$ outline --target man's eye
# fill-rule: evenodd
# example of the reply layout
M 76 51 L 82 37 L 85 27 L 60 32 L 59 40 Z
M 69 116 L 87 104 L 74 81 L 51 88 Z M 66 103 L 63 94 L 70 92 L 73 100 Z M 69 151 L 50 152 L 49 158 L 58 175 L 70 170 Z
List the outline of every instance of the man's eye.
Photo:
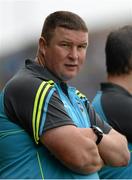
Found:
M 80 49 L 86 49 L 87 46 L 85 45 L 81 45 L 77 47 Z
M 65 47 L 69 47 L 71 45 L 65 44 L 61 44 L 61 46 Z

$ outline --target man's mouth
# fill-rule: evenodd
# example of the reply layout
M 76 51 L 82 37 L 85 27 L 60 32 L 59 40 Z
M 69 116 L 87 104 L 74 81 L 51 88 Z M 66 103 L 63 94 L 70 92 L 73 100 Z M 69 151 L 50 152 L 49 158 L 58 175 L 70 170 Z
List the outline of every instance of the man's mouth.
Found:
M 70 67 L 77 67 L 77 64 L 65 64 L 65 66 Z

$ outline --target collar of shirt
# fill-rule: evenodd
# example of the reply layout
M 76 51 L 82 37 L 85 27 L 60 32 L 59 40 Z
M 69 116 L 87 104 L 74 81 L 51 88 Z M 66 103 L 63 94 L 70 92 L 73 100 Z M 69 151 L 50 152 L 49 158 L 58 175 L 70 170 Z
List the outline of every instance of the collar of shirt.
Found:
M 101 90 L 104 92 L 113 92 L 111 91 L 116 92 L 128 95 L 128 96 L 132 96 L 132 94 L 130 94 L 127 90 L 120 86 L 116 84 L 108 82 L 104 83 L 101 83 Z
M 44 80 L 52 80 L 56 83 L 60 83 L 63 82 L 59 79 L 51 72 L 46 68 L 45 68 L 38 64 L 34 61 L 27 59 L 25 62 L 25 67 L 30 70 L 32 70 L 33 73 L 37 75 L 36 76 Z
M 32 71 L 35 75 L 35 76 L 44 80 L 52 80 L 56 83 L 60 84 L 60 86 L 65 94 L 68 96 L 68 87 L 66 83 L 61 81 L 60 79 L 59 79 L 51 72 L 46 68 L 45 68 L 38 64 L 34 61 L 27 59 L 25 62 L 25 64 L 26 68 Z

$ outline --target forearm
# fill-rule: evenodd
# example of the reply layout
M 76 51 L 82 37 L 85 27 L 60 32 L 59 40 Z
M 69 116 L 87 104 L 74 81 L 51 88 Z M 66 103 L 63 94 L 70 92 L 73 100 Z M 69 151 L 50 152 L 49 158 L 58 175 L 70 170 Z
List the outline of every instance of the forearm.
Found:
M 111 130 L 109 133 L 109 134 L 103 136 L 102 140 L 98 146 L 99 151 L 100 155 L 104 161 L 106 163 L 104 164 L 115 166 L 124 166 L 128 164 L 130 158 L 130 154 L 127 145 L 127 141 L 125 137 L 114 130 Z
M 92 139 L 86 137 L 83 133 L 78 130 L 80 129 L 73 126 L 62 126 L 62 127 L 51 129 L 53 130 L 48 131 L 42 136 L 41 137 L 41 141 L 55 157 L 70 169 L 78 173 L 86 174 L 95 172 L 101 169 L 103 165 L 103 162 L 99 154 L 98 149 L 95 143 Z

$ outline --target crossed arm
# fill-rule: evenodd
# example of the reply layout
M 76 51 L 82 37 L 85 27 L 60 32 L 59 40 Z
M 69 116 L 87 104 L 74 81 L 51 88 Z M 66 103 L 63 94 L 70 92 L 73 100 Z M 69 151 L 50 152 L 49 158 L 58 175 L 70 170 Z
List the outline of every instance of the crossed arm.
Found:
M 127 146 L 127 141 L 125 137 L 113 129 L 112 128 L 106 132 L 106 128 L 103 129 L 105 133 L 101 141 L 97 147 L 96 143 L 97 137 L 91 128 L 79 128 L 73 125 L 67 125 L 65 124 L 60 126 L 49 129 L 44 132 L 40 138 L 41 141 L 49 150 L 59 161 L 70 169 L 78 173 L 86 174 L 96 172 L 102 168 L 105 164 L 115 166 L 122 166 L 127 165 L 129 160 L 130 156 Z M 66 119 L 66 115 L 63 115 L 65 111 L 63 106 L 56 96 L 53 96 L 49 105 L 49 112 L 54 111 L 55 119 L 54 117 L 54 122 L 61 117 L 61 123 L 62 119 Z M 94 122 L 97 126 L 101 127 L 105 126 L 104 122 L 99 119 L 95 114 L 96 117 Z M 52 122 L 54 116 L 48 117 L 50 112 L 47 117 L 48 119 L 52 119 Z
M 104 135 L 102 140 L 98 146 L 96 144 L 96 136 L 91 128 L 78 128 L 72 125 L 65 125 L 67 126 L 63 126 L 52 129 L 47 131 L 42 135 L 40 139 L 41 141 L 57 159 L 61 162 L 66 166 L 75 172 L 85 174 L 95 172 L 101 169 L 101 167 L 105 164 L 111 165 L 114 166 L 123 166 L 127 165 L 129 160 L 130 156 L 127 146 L 127 142 L 125 137 L 114 130 L 112 128 L 109 133 Z

